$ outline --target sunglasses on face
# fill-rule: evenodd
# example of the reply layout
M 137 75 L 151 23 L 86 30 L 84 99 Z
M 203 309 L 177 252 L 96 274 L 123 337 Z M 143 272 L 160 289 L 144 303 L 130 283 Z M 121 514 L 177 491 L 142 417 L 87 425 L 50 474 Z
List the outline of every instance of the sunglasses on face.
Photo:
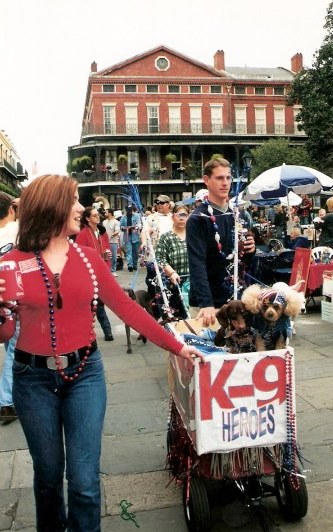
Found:
M 184 212 L 178 213 L 179 212 L 175 213 L 175 217 L 176 216 L 180 218 L 187 218 L 189 215 L 186 213 L 182 213 Z
M 169 203 L 168 201 L 164 201 L 156 200 L 153 202 L 157 205 L 161 205 Z

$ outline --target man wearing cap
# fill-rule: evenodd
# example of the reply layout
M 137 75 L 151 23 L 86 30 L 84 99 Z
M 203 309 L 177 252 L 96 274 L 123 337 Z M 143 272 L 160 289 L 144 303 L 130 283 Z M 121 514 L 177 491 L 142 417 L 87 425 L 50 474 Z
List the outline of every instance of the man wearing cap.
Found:
M 228 276 L 227 267 L 231 262 L 226 258 L 234 251 L 233 235 L 234 231 L 234 218 L 232 210 L 228 207 L 228 197 L 231 184 L 231 175 L 230 164 L 227 160 L 220 158 L 210 160 L 205 164 L 203 180 L 208 190 L 208 197 L 201 205 L 196 208 L 188 219 L 186 233 L 190 275 L 190 289 L 189 300 L 193 317 L 203 318 L 203 325 L 208 326 L 214 323 L 216 310 L 226 303 L 230 297 L 230 283 L 225 281 Z M 255 249 L 254 237 L 250 235 L 244 243 L 244 255 L 243 260 L 246 262 L 251 259 Z
M 154 201 L 156 212 L 148 216 L 146 222 L 146 231 L 148 231 L 152 242 L 153 248 L 155 249 L 161 235 L 171 230 L 173 222 L 172 221 L 172 215 L 170 211 L 170 199 L 168 195 L 160 194 Z M 146 243 L 146 235 L 143 231 L 142 238 L 142 244 L 145 245 Z
M 195 205 L 196 207 L 200 206 L 205 199 L 208 195 L 208 190 L 206 189 L 201 189 L 197 191 L 195 195 Z

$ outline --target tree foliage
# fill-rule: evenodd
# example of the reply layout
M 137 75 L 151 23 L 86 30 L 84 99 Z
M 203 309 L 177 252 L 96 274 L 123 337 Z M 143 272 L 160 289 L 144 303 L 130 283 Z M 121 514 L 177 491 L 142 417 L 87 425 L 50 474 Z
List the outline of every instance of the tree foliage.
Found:
M 313 64 L 311 68 L 305 69 L 296 75 L 291 88 L 289 99 L 289 104 L 300 104 L 302 107 L 296 119 L 299 124 L 299 129 L 303 129 L 308 136 L 307 145 L 308 150 L 312 157 L 316 161 L 316 166 L 327 173 L 333 172 L 333 115 L 332 111 L 333 107 L 333 1 L 328 5 L 326 20 L 324 27 L 327 32 L 322 44 L 318 51 L 315 52 Z
M 304 146 L 290 146 L 290 145 L 287 139 L 271 139 L 255 149 L 251 150 L 251 153 L 253 157 L 253 161 L 250 176 L 251 180 L 266 170 L 284 164 L 294 165 L 311 166 L 312 162 L 306 149 Z

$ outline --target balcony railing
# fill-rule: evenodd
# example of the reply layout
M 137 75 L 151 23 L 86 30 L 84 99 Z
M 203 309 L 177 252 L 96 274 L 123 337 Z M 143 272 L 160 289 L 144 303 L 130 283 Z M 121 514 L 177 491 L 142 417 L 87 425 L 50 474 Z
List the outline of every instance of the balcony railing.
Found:
M 277 134 L 294 135 L 302 135 L 302 133 L 296 130 L 294 124 L 285 124 L 285 125 L 270 123 L 264 124 L 240 124 L 226 125 L 215 123 L 183 123 L 179 124 L 171 123 L 162 123 L 155 125 L 141 123 L 105 124 L 92 124 L 85 126 L 82 130 L 81 137 L 100 135 L 113 137 L 120 136 L 145 136 L 149 135 L 153 136 L 162 135 L 191 135 L 195 136 L 202 135 L 260 135 L 264 134 L 271 135 Z
M 189 181 L 195 181 L 202 178 L 202 174 L 196 176 L 186 177 L 184 173 L 182 176 L 179 172 L 175 171 L 171 173 L 169 172 L 162 176 L 154 172 L 150 174 L 140 175 L 141 174 L 133 175 L 119 173 L 115 175 L 108 172 L 104 172 L 92 171 L 91 173 L 79 172 L 74 172 L 71 174 L 78 183 L 88 183 L 102 181 L 109 182 L 109 183 L 122 185 L 130 180 L 131 182 L 134 181 L 139 184 L 142 181 L 152 181 L 156 182 L 161 181 L 167 182 L 177 180 L 181 182 L 185 179 Z

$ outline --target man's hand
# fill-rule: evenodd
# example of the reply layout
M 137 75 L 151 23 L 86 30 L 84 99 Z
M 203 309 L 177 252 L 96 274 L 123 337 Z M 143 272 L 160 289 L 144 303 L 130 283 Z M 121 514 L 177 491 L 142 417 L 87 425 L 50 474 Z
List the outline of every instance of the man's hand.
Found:
M 247 254 L 254 253 L 255 251 L 255 243 L 253 235 L 248 235 L 246 238 L 245 242 L 243 244 L 244 253 Z
M 206 308 L 201 308 L 196 318 L 197 319 L 202 318 L 203 322 L 203 326 L 208 327 L 214 324 L 216 320 L 216 309 L 213 307 L 204 307 Z

